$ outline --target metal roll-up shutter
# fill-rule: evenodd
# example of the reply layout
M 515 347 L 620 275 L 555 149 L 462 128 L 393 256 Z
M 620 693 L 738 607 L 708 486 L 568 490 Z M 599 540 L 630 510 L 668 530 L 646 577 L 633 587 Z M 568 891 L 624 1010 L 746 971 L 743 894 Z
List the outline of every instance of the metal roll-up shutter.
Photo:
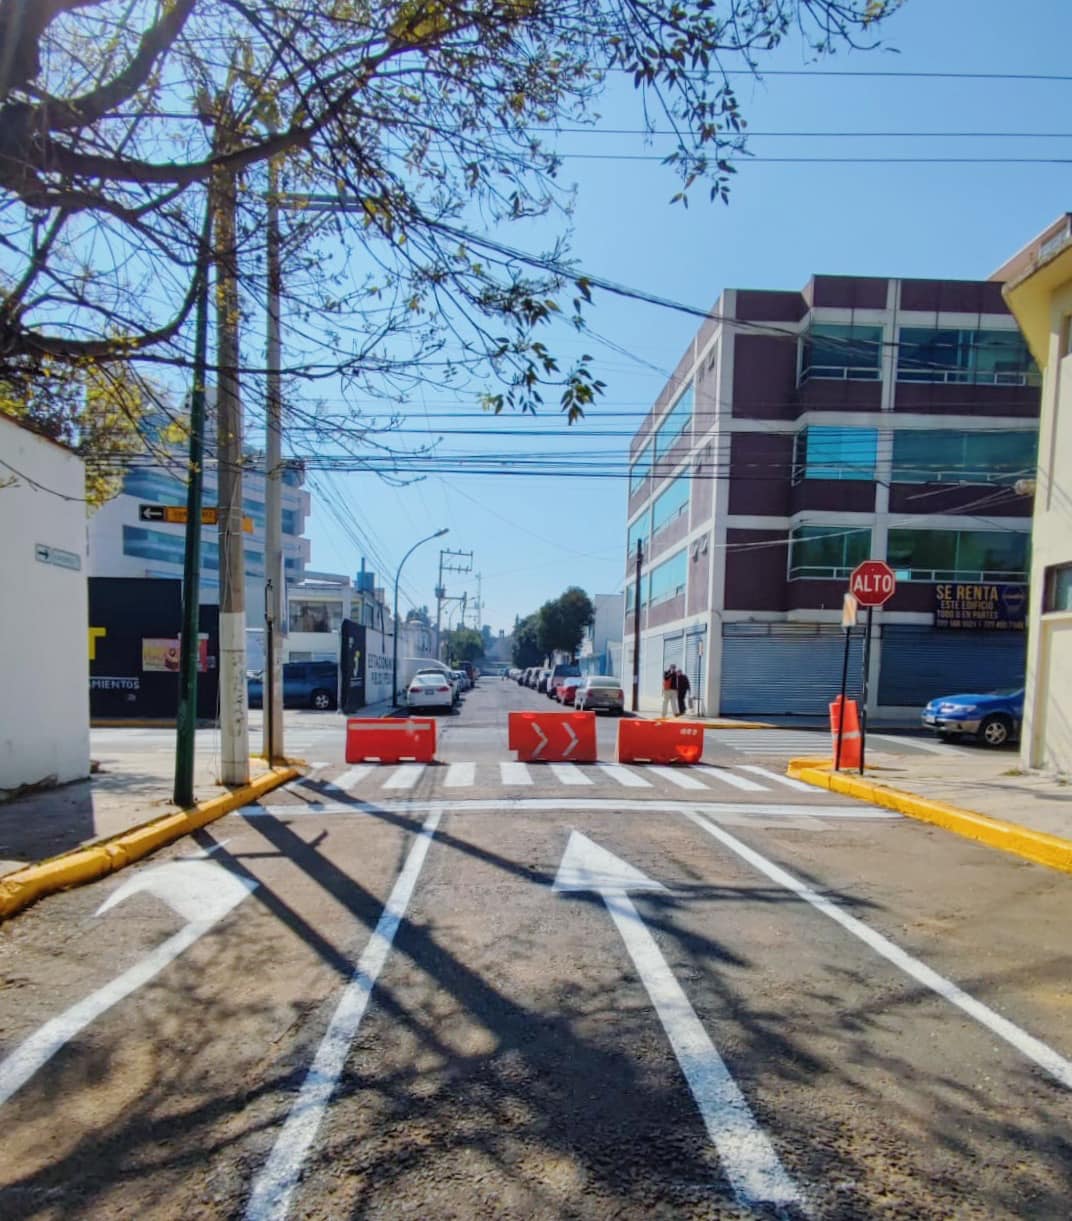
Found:
M 975 693 L 1020 686 L 1024 684 L 1026 645 L 1025 633 L 1017 631 L 953 631 L 913 625 L 884 625 L 882 632 L 882 654 L 879 680 L 878 703 L 885 706 L 920 706 L 936 696 L 963 693 Z
M 685 671 L 691 681 L 694 697 L 703 689 L 702 677 L 703 659 L 706 649 L 702 647 L 705 637 L 706 625 L 700 625 L 687 630 L 685 640 Z
M 683 664 L 684 656 L 684 635 L 680 630 L 674 633 L 664 635 L 662 639 L 663 651 L 663 658 L 662 667 L 663 673 L 672 664 L 680 668 Z
M 827 717 L 829 703 L 839 694 L 845 641 L 844 629 L 832 624 L 724 624 L 720 708 L 725 715 L 803 715 Z M 847 692 L 849 698 L 861 699 L 863 636 L 861 628 L 851 633 Z

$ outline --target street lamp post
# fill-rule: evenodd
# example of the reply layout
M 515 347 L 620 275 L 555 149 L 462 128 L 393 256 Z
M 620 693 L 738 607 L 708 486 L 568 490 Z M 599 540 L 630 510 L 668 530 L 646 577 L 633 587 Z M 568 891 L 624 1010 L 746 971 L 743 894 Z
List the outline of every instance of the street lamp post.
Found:
M 419 540 L 404 555 L 397 569 L 394 585 L 393 611 L 394 617 L 392 671 L 392 702 L 396 704 L 398 692 L 397 677 L 398 654 L 399 616 L 398 603 L 399 585 L 402 569 L 407 559 L 417 548 L 425 543 L 448 533 L 449 528 L 442 528 L 433 534 Z

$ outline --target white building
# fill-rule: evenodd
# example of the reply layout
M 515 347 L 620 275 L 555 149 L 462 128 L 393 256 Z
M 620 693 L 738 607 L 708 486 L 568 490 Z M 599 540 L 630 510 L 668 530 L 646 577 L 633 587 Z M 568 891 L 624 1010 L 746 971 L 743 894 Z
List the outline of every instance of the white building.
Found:
M 577 656 L 582 673 L 589 674 L 606 674 L 621 677 L 618 668 L 621 658 L 622 625 L 624 613 L 624 595 L 620 593 L 610 594 L 597 594 L 593 596 L 594 622 L 586 628 Z
M 28 785 L 65 783 L 89 775 L 88 619 L 86 565 L 85 473 L 83 461 L 63 446 L 35 435 L 0 413 L 0 572 L 0 621 L 5 627 L 0 643 L 0 796 Z

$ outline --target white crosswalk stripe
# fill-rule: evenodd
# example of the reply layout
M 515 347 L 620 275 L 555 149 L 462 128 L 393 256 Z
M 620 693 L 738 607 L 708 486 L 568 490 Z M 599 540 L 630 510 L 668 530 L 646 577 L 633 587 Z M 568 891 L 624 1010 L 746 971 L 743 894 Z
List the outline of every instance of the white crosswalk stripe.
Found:
M 449 764 L 444 781 L 444 787 L 472 787 L 475 783 L 475 776 L 476 766 L 474 762 L 457 762 Z
M 604 763 L 600 763 L 596 765 L 609 777 L 624 787 L 651 787 L 651 782 L 645 779 L 640 775 L 626 767 L 620 765 Z
M 383 789 L 410 789 L 414 787 L 425 770 L 425 764 L 417 763 L 415 764 L 403 764 L 399 765 L 393 775 L 389 777 L 383 785 Z
M 508 786 L 531 786 L 534 782 L 526 764 L 520 762 L 512 761 L 510 762 L 503 762 L 499 764 L 502 783 Z
M 574 763 L 553 763 L 548 765 L 550 770 L 561 783 L 570 786 L 589 785 L 593 783 L 592 779 L 578 768 Z
M 347 792 L 374 769 L 372 765 L 362 765 L 353 768 L 343 773 L 332 782 L 331 787 Z
M 659 776 L 669 781 L 674 785 L 683 789 L 703 790 L 707 787 L 698 779 L 685 770 L 661 766 L 646 766 L 645 771 Z
M 732 749 L 746 755 L 787 757 L 795 755 L 817 757 L 828 753 L 830 749 L 830 734 L 821 731 L 785 730 L 773 729 L 769 730 L 707 730 L 705 736 L 707 742 Z
M 724 783 L 743 791 L 768 791 L 765 786 L 745 777 L 739 776 L 727 768 L 701 766 L 696 769 L 704 775 L 719 782 Z
M 814 791 L 812 786 L 797 780 L 756 765 L 740 765 L 740 770 L 764 777 L 769 780 L 798 791 L 809 792 Z

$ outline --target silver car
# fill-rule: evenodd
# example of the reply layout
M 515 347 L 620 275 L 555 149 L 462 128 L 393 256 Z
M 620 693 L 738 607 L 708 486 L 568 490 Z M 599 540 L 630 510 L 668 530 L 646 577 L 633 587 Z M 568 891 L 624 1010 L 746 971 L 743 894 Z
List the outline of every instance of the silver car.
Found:
M 619 714 L 624 713 L 624 691 L 618 678 L 610 676 L 590 675 L 583 679 L 577 689 L 573 706 L 579 710 L 603 710 Z

